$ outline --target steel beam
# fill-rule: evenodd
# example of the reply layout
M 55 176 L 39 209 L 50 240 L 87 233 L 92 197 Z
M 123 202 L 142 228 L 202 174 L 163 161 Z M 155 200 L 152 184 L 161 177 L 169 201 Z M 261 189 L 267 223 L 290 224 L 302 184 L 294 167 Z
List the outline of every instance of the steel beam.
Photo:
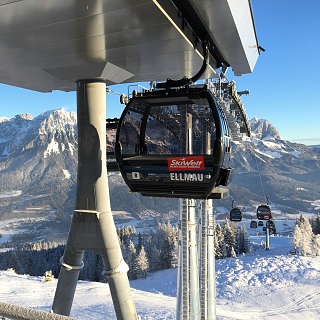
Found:
M 131 293 L 127 275 L 128 267 L 123 259 L 111 210 L 108 183 L 106 161 L 106 128 L 105 124 L 106 112 L 106 81 L 97 79 L 77 81 L 78 150 L 78 170 L 76 200 L 73 218 L 64 254 L 61 260 L 61 269 L 53 304 L 52 311 L 57 314 L 66 315 L 70 314 L 78 277 L 83 264 L 82 259 L 85 250 L 94 251 L 102 256 L 105 270 L 103 274 L 107 277 L 117 319 L 132 320 L 137 318 L 136 310 Z

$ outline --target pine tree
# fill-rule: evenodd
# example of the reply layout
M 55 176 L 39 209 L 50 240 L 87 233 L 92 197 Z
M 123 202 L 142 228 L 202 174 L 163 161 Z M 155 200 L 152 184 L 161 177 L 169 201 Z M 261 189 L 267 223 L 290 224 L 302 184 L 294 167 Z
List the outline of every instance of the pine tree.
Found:
M 106 280 L 102 273 L 104 269 L 103 261 L 101 255 L 97 253 L 95 253 L 95 265 L 92 271 L 94 272 L 94 281 L 99 282 L 106 282 Z
M 215 224 L 214 227 L 214 243 L 215 257 L 218 259 L 220 259 L 224 257 L 224 251 L 226 251 L 226 249 L 224 243 L 224 239 L 221 226 L 219 225 L 221 224 Z M 226 255 L 226 252 L 225 253 Z
M 311 227 L 312 225 L 312 230 L 315 235 L 320 234 L 320 214 L 318 214 L 316 218 L 313 217 L 310 221 Z
M 239 253 L 244 253 L 249 252 L 249 242 L 247 233 L 245 224 L 240 227 L 239 242 L 238 244 L 239 248 Z
M 312 251 L 314 255 L 319 256 L 320 256 L 320 234 L 317 234 L 313 236 L 312 243 Z
M 20 261 L 16 251 L 9 251 L 9 255 L 10 267 L 18 274 L 23 274 L 24 272 L 23 267 Z
M 236 258 L 236 253 L 234 249 L 234 246 L 233 248 L 232 246 L 231 251 L 230 257 L 235 258 Z
M 304 256 L 309 255 L 312 253 L 312 242 L 313 234 L 311 226 L 308 220 L 306 220 L 301 214 L 300 217 L 295 227 L 294 234 L 294 245 L 297 251 L 297 253 Z
M 171 224 L 169 220 L 168 223 L 158 223 L 158 227 L 156 239 L 156 247 L 160 253 L 159 262 L 157 269 L 167 269 L 177 264 L 177 251 L 178 231 Z
M 160 253 L 153 241 L 154 237 L 155 238 L 153 233 L 152 231 L 148 237 L 145 249 L 149 263 L 149 271 L 152 272 L 153 272 L 159 269 Z
M 223 232 L 224 238 L 224 242 L 226 250 L 227 257 L 231 257 L 231 250 L 236 248 L 236 235 L 230 224 L 228 219 L 226 219 L 222 230 Z
M 138 241 L 137 250 L 138 254 L 140 252 L 143 245 L 143 238 L 141 234 L 141 232 L 139 232 L 138 237 Z
M 304 219 L 303 224 L 302 222 L 301 226 L 303 237 L 303 241 L 301 250 L 301 254 L 304 256 L 309 255 L 312 253 L 312 242 L 313 234 L 311 226 L 308 220 Z
M 127 263 L 129 267 L 128 275 L 130 279 L 137 279 L 137 273 L 138 269 L 137 264 L 137 260 L 136 258 L 137 254 L 135 246 L 133 242 L 133 241 L 130 240 L 128 248 L 128 259 Z
M 139 253 L 137 256 L 137 278 L 146 278 L 149 267 L 149 265 L 147 255 L 143 245 L 141 248 Z
M 32 251 L 26 251 L 26 257 L 24 261 L 24 265 L 25 271 L 26 274 L 30 274 L 32 269 L 31 270 L 32 266 L 32 263 L 33 259 L 32 255 Z
M 173 248 L 172 244 L 168 238 L 164 238 L 162 242 L 162 246 L 160 250 L 160 254 L 159 269 L 169 269 L 172 267 L 173 253 Z

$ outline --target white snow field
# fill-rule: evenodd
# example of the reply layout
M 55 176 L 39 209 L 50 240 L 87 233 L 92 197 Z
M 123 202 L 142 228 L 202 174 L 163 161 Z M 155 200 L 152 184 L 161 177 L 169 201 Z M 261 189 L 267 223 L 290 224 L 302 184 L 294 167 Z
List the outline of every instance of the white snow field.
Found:
M 292 238 L 286 237 L 270 237 L 270 251 L 265 251 L 259 244 L 264 240 L 264 236 L 251 236 L 250 240 L 253 244 L 253 251 L 237 258 L 230 258 L 216 261 L 217 287 L 217 319 L 280 319 L 315 320 L 320 319 L 320 257 L 301 257 L 288 253 L 292 248 Z M 143 319 L 153 320 L 160 319 L 175 319 L 176 297 L 176 269 L 170 269 L 150 274 L 147 279 L 131 281 L 132 291 L 138 314 Z M 27 275 L 18 275 L 9 270 L 0 272 L 0 301 L 33 308 L 44 311 L 49 311 L 53 300 L 57 279 L 45 283 L 42 277 L 31 277 Z M 72 317 L 89 320 L 116 319 L 108 286 L 108 284 L 79 281 L 71 314 Z

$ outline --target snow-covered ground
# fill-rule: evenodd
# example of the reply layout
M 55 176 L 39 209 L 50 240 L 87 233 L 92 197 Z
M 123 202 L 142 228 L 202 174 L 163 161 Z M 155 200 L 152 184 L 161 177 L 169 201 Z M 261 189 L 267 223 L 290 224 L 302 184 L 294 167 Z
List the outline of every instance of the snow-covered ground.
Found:
M 244 256 L 216 261 L 217 287 L 217 319 L 293 319 L 313 320 L 320 319 L 320 257 L 301 257 L 292 255 L 288 252 L 292 249 L 292 238 L 286 237 L 270 237 L 270 243 L 271 251 L 266 251 L 259 246 L 264 239 L 264 236 L 251 236 L 253 251 Z M 150 320 L 165 319 L 175 319 L 176 297 L 176 269 L 170 269 L 150 274 L 147 279 L 131 281 L 132 292 L 138 313 L 142 319 Z M 55 278 L 52 282 L 44 282 L 42 277 L 31 277 L 27 275 L 18 275 L 11 271 L 0 271 L 0 301 L 15 304 L 49 312 L 53 299 L 57 281 Z M 78 284 L 71 316 L 81 319 L 91 319 L 95 320 L 116 319 L 109 290 L 108 285 L 100 283 L 80 281 Z

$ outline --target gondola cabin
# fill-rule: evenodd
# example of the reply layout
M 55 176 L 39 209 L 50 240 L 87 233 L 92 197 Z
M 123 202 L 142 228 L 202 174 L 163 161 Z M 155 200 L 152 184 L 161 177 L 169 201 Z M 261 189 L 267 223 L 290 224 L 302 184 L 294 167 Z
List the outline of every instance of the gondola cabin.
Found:
M 250 222 L 250 228 L 256 229 L 258 226 L 257 221 L 253 220 Z
M 267 205 L 260 205 L 257 209 L 257 218 L 260 220 L 268 220 L 272 219 L 271 210 L 269 206 Z
M 231 221 L 240 222 L 242 219 L 242 213 L 240 209 L 241 208 L 232 208 L 232 210 L 230 212 L 230 219 Z
M 263 222 L 264 221 L 259 221 L 258 223 L 258 227 L 259 225 L 260 227 L 264 225 Z
M 272 229 L 276 226 L 275 225 L 273 220 L 269 220 L 266 222 L 266 226 L 270 229 Z
M 228 196 L 228 189 L 221 187 L 228 185 L 229 175 L 231 170 L 228 165 L 230 157 L 230 134 L 226 118 L 223 111 L 217 103 L 213 95 L 206 86 L 175 89 L 149 91 L 141 93 L 134 92 L 120 119 L 117 131 L 115 150 L 116 158 L 121 174 L 132 192 L 138 192 L 146 196 L 170 197 L 179 198 L 209 198 L 216 199 Z

